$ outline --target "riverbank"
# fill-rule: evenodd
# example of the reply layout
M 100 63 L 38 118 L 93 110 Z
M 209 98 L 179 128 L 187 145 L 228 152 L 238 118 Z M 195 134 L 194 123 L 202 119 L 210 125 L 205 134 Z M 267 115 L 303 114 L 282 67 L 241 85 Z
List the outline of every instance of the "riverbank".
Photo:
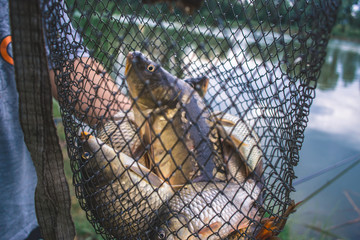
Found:
M 331 34 L 331 38 L 334 39 L 343 40 L 356 43 L 360 43 L 360 27 L 358 28 L 348 25 L 336 24 L 334 27 Z

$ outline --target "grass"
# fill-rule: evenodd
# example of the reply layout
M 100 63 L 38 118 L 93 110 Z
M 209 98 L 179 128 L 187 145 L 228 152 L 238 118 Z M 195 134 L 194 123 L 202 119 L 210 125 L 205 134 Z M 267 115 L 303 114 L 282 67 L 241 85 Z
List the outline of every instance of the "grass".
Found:
M 280 235 L 280 238 L 286 240 L 295 238 L 300 240 L 304 239 L 310 239 L 308 240 L 317 239 L 323 240 L 330 239 L 345 239 L 345 238 L 334 233 L 334 230 L 351 225 L 351 224 L 355 224 L 360 222 L 360 208 L 358 207 L 348 191 L 344 191 L 344 195 L 352 206 L 355 212 L 359 215 L 357 218 L 349 220 L 341 224 L 336 225 L 332 225 L 332 220 L 336 218 L 336 209 L 338 208 L 333 209 L 332 216 L 326 218 L 319 216 L 320 219 L 314 219 L 312 223 L 302 224 L 302 225 L 308 230 L 300 235 L 292 233 L 291 228 L 296 224 L 301 224 L 297 222 L 289 221 L 284 230 Z M 356 158 L 359 156 L 354 156 L 355 161 L 353 163 L 338 174 L 334 176 L 327 182 L 316 190 L 303 200 L 299 207 L 305 204 L 319 194 L 337 180 L 343 176 L 352 169 L 360 163 L 360 159 Z M 314 236 L 314 232 L 317 233 L 316 236 Z
M 283 240 L 290 240 L 294 239 L 299 240 L 322 240 L 333 239 L 334 236 L 337 239 L 344 239 L 332 233 L 325 230 L 331 226 L 330 219 L 328 218 L 325 219 L 321 216 L 316 216 L 309 224 L 304 224 L 291 217 L 287 223 L 284 229 L 279 236 Z M 305 230 L 300 233 L 296 229 L 298 225 L 302 225 Z

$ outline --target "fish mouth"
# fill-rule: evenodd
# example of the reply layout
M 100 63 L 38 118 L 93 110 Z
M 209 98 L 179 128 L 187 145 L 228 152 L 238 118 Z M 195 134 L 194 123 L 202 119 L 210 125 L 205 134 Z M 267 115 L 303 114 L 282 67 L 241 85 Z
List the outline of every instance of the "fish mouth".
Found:
M 132 66 L 132 61 L 134 57 L 132 52 L 131 52 L 127 54 L 126 59 L 125 72 L 125 76 L 127 76 Z
M 80 137 L 82 141 L 85 141 L 93 137 L 89 132 L 88 132 L 85 131 L 81 132 L 81 137 Z

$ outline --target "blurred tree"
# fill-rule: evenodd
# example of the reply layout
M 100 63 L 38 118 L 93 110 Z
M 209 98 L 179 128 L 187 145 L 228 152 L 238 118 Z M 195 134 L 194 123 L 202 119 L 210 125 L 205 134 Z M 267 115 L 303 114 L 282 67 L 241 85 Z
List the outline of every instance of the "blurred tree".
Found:
M 340 50 L 338 49 L 333 49 L 329 51 L 321 71 L 321 73 L 320 77 L 318 81 L 318 88 L 321 90 L 332 90 L 336 88 L 337 83 L 339 79 L 339 74 L 337 71 L 337 65 L 340 64 L 338 60 L 339 60 L 339 54 Z
M 347 25 L 353 26 L 357 25 L 357 27 L 360 27 L 359 21 L 360 20 L 355 17 L 359 14 L 352 14 L 353 12 L 353 7 L 355 4 L 359 4 L 358 0 L 342 0 L 342 4 L 338 13 L 337 23 L 342 25 L 342 31 L 345 31 L 346 24 Z
M 360 1 L 357 1 L 359 2 L 355 5 L 353 5 L 352 13 L 354 20 L 353 19 L 354 23 L 354 26 L 357 26 L 355 27 L 360 28 Z

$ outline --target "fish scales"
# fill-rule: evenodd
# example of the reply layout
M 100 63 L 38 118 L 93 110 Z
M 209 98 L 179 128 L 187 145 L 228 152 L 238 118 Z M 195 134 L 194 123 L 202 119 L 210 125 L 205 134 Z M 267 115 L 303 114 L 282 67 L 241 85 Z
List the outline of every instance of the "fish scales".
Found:
M 262 168 L 262 160 L 263 154 L 260 145 L 260 140 L 254 130 L 252 130 L 246 122 L 240 118 L 227 113 L 218 112 L 214 112 L 212 116 L 214 122 L 218 122 L 215 127 L 218 129 L 219 135 L 223 140 L 220 149 L 226 165 L 226 179 L 240 182 L 244 182 L 249 175 L 255 171 L 257 178 L 261 177 L 263 169 Z
M 153 158 L 155 171 L 172 185 L 182 185 L 188 183 L 189 178 L 196 181 L 212 178 L 213 164 L 213 147 L 208 137 L 210 130 L 206 120 L 208 118 L 203 101 L 195 90 L 190 87 L 184 80 L 176 78 L 157 64 L 149 60 L 139 52 L 128 53 L 125 72 L 130 94 L 135 100 L 134 108 L 135 120 L 137 126 L 141 126 L 140 133 L 151 147 L 152 157 Z M 143 123 L 147 121 L 150 126 Z M 149 116 L 146 121 L 144 116 Z
M 162 89 L 155 88 L 150 85 L 153 93 L 142 90 L 137 92 L 138 88 L 144 88 L 144 84 L 132 84 L 128 81 L 129 89 L 132 95 L 136 100 L 135 104 L 139 110 L 134 109 L 137 126 L 141 125 L 144 120 L 142 113 L 151 116 L 150 120 L 153 140 L 148 143 L 153 143 L 153 147 L 161 172 L 171 175 L 175 166 L 182 165 L 182 172 L 178 171 L 181 175 L 185 172 L 184 178 L 174 182 L 181 183 L 188 178 L 196 177 L 194 169 L 197 169 L 197 162 L 190 158 L 187 150 L 195 149 L 197 145 L 193 139 L 198 140 L 204 138 L 204 132 L 209 133 L 209 129 L 214 127 L 207 124 L 205 120 L 208 116 L 203 111 L 205 106 L 198 95 L 193 94 L 193 89 L 188 88 L 182 80 L 176 79 L 165 84 L 158 84 Z M 180 210 L 175 206 L 181 206 L 181 201 L 169 206 L 172 211 L 188 216 L 193 221 L 188 221 L 189 234 L 184 236 L 200 234 L 201 239 L 206 239 L 205 236 L 215 239 L 220 236 L 226 236 L 233 227 L 232 221 L 244 222 L 244 215 L 252 215 L 247 209 L 251 209 L 254 201 L 259 194 L 259 187 L 255 186 L 255 192 L 244 191 L 240 194 L 233 190 L 239 190 L 239 185 L 230 184 L 234 189 L 227 191 L 212 188 L 185 190 L 181 190 L 179 194 L 186 199 L 189 198 L 188 207 L 183 206 Z M 252 151 L 243 150 L 244 146 L 253 148 L 259 144 L 258 138 L 251 142 L 247 142 L 247 138 L 253 138 L 246 126 L 237 126 L 244 123 L 237 118 L 232 120 L 231 116 L 224 116 L 219 122 L 225 126 L 221 128 L 224 138 L 229 137 L 234 138 L 234 143 L 245 141 L 241 144 L 236 145 L 236 149 L 243 155 L 242 159 L 231 160 L 230 154 L 228 163 L 230 168 L 237 172 L 243 168 L 239 162 L 250 160 L 250 164 L 243 162 L 250 167 L 256 165 L 261 160 L 254 160 L 255 164 L 251 163 L 255 157 L 251 157 Z M 198 145 L 201 153 L 208 150 L 207 146 L 218 142 L 218 136 L 214 135 L 214 140 L 203 145 Z M 199 227 L 206 222 L 218 235 L 211 234 L 211 230 L 204 231 L 205 227 Z M 127 79 L 131 81 L 131 66 L 127 63 Z M 238 206 L 229 203 L 234 198 L 238 199 Z M 235 148 L 229 144 L 227 152 L 232 152 Z M 203 191 L 202 196 L 198 195 L 194 196 L 195 191 Z M 211 203 L 203 199 L 215 199 Z M 209 174 L 210 166 L 204 171 Z M 146 78 L 142 78 L 140 82 L 146 82 Z M 200 163 L 206 162 L 204 157 Z M 200 124 L 192 125 L 193 121 Z M 238 175 L 233 174 L 237 180 Z M 137 94 L 142 93 L 142 98 Z M 209 152 L 211 157 L 212 147 Z M 245 177 L 240 182 L 244 183 Z M 240 175 L 246 175 L 242 171 Z M 222 186 L 218 182 L 216 186 Z M 199 153 L 194 151 L 195 156 Z M 261 149 L 259 154 L 261 159 Z M 166 169 L 171 170 L 166 173 Z M 204 206 L 204 202 L 209 206 Z M 137 77 L 141 79 L 136 72 Z M 250 184 L 246 182 L 245 186 Z M 222 216 L 224 212 L 226 217 Z M 176 194 L 173 199 L 176 199 Z
M 83 135 L 83 141 L 84 154 L 89 153 L 85 157 L 84 164 L 82 171 L 84 179 L 87 183 L 84 187 L 87 201 L 87 206 L 94 216 L 98 219 L 101 226 L 116 238 L 132 238 L 142 234 L 145 230 L 150 228 L 152 223 L 157 217 L 157 210 L 161 208 L 173 194 L 173 190 L 167 183 L 163 182 L 146 168 L 131 158 L 122 153 L 116 153 L 114 149 L 104 143 L 99 139 L 90 135 L 86 141 L 85 132 Z
M 254 208 L 253 204 L 257 199 L 260 193 L 260 189 L 254 182 L 249 180 L 241 186 L 239 184 L 219 182 L 212 183 L 206 182 L 200 182 L 187 185 L 171 198 L 169 205 L 171 211 L 168 215 L 167 223 L 160 227 L 161 231 L 165 231 L 166 239 L 211 239 L 211 240 L 223 238 L 227 236 L 237 228 L 246 228 L 249 224 L 247 217 L 252 218 L 254 214 L 252 210 Z M 180 220 L 184 215 L 184 221 Z
M 125 154 L 132 157 L 135 155 L 135 150 L 141 147 L 141 142 L 139 137 L 136 132 L 136 128 L 134 121 L 134 112 L 130 111 L 126 113 L 120 110 L 113 118 L 106 122 L 102 123 L 97 126 L 97 137 L 105 143 L 114 148 L 115 150 L 120 151 Z M 144 160 L 141 160 L 140 163 L 144 165 Z
M 252 131 L 248 124 L 247 124 L 241 119 L 237 117 L 230 114 L 214 113 L 221 115 L 222 120 L 230 121 L 234 124 L 232 126 L 222 125 L 226 132 L 234 136 L 238 141 L 233 142 L 239 147 L 242 154 L 246 157 L 246 161 L 249 162 L 249 166 L 254 170 L 256 166 L 262 157 L 262 152 L 259 146 L 260 144 L 260 140 L 256 133 Z

